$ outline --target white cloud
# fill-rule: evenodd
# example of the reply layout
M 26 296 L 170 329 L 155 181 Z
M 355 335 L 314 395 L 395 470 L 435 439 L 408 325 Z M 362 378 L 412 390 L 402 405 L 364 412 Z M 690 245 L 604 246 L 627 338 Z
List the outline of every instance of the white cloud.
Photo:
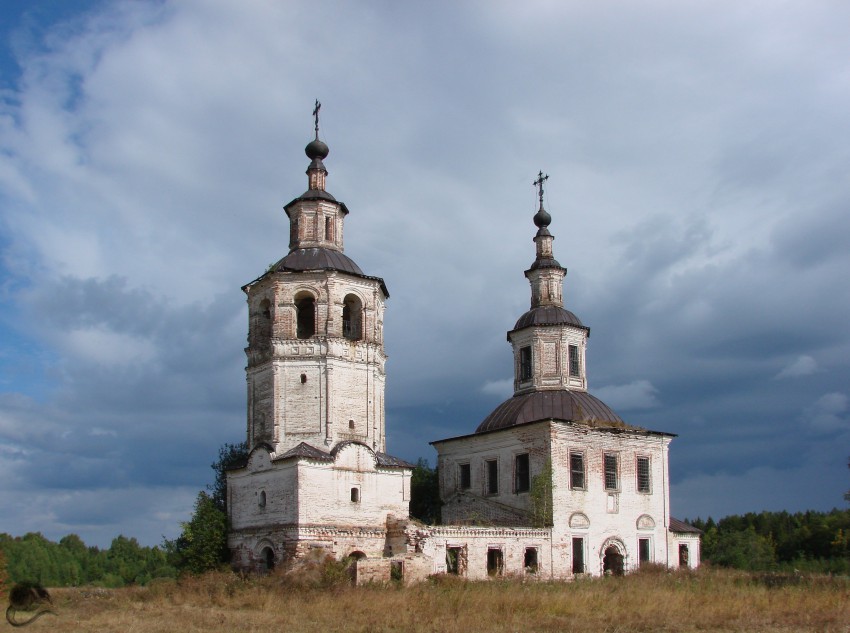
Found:
M 647 379 L 634 381 L 630 383 L 621 385 L 612 385 L 593 390 L 592 393 L 615 410 L 627 411 L 641 409 L 651 409 L 660 405 L 657 397 L 658 391 Z
M 500 379 L 502 380 L 488 381 L 482 386 L 481 391 L 487 394 L 499 396 L 505 398 L 510 397 L 514 391 L 514 383 L 513 379 Z
M 781 370 L 775 377 L 777 379 L 797 377 L 812 375 L 818 370 L 817 362 L 811 356 L 805 355 L 801 355 L 788 365 Z

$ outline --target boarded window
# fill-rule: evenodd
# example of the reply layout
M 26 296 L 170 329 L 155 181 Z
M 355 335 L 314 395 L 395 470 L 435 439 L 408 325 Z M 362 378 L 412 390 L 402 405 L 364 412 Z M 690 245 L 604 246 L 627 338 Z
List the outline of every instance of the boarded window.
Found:
M 584 554 L 584 539 L 579 537 L 572 539 L 572 571 L 574 574 L 585 573 Z
M 498 494 L 499 490 L 498 481 L 498 460 L 491 460 L 486 462 L 487 482 L 487 494 Z
M 570 483 L 571 489 L 577 489 L 581 490 L 585 489 L 585 477 L 584 454 L 575 452 L 570 454 Z
M 650 539 L 646 538 L 642 538 L 638 540 L 639 548 L 639 563 L 642 565 L 651 561 L 650 546 Z
M 651 491 L 650 467 L 650 461 L 648 457 L 642 457 L 638 456 L 636 460 L 637 480 L 637 488 L 639 492 L 648 493 Z
M 528 492 L 530 488 L 529 455 L 526 453 L 515 456 L 515 492 L 517 493 Z
M 580 377 L 580 363 L 579 350 L 576 345 L 568 345 L 569 357 L 569 375 L 572 377 Z
M 298 217 L 291 219 L 290 226 L 290 247 L 294 246 L 298 239 L 298 227 L 299 229 L 298 221 Z
M 604 466 L 605 488 L 607 490 L 614 490 L 618 489 L 618 462 L 617 455 L 606 453 L 604 456 Z
M 526 573 L 537 573 L 538 569 L 538 552 L 537 548 L 530 548 L 525 548 L 524 561 L 524 566 Z
M 520 368 L 519 377 L 520 381 L 530 380 L 532 376 L 532 360 L 531 347 L 528 346 L 520 348 Z
M 459 488 L 462 490 L 466 490 L 471 488 L 471 471 L 470 464 L 459 464 Z
M 493 576 L 502 575 L 504 567 L 504 556 L 501 548 L 489 548 L 487 554 L 487 571 L 488 575 Z

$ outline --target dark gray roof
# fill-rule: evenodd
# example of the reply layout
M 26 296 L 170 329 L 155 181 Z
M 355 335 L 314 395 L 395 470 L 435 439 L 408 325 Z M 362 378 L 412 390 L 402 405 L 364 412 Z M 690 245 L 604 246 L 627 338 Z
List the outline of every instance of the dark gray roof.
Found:
M 548 305 L 533 308 L 522 315 L 516 323 L 512 331 L 516 331 L 531 326 L 544 326 L 569 325 L 581 328 L 585 330 L 589 333 L 589 328 L 583 325 L 576 315 L 561 307 Z
M 414 465 L 404 460 L 385 453 L 378 452 L 376 453 L 377 459 L 378 466 L 386 467 L 405 468 L 413 469 Z
M 480 433 L 548 419 L 587 423 L 591 423 L 595 426 L 610 426 L 622 428 L 631 428 L 617 414 L 601 401 L 587 392 L 566 390 L 544 390 L 515 396 L 500 404 L 478 427 L 475 432 Z
M 349 211 L 344 203 L 337 201 L 334 196 L 325 190 L 313 189 L 309 189 L 302 194 L 285 205 L 284 209 L 289 217 L 290 212 L 290 208 L 300 201 L 319 200 L 325 200 L 331 202 L 337 203 L 344 214 L 347 215 Z
M 669 532 L 680 533 L 702 534 L 702 531 L 695 527 L 685 522 L 672 517 L 669 518 Z
M 287 451 L 276 460 L 282 460 L 292 458 L 305 458 L 324 461 L 333 461 L 332 455 L 320 449 L 314 447 L 304 442 L 298 443 L 298 445 Z
M 557 268 L 563 270 L 565 270 L 556 259 L 552 258 L 540 258 L 535 260 L 528 272 L 532 270 L 548 268 Z
M 274 271 L 336 270 L 360 276 L 364 276 L 362 271 L 353 260 L 340 251 L 319 247 L 297 249 L 292 251 L 274 266 Z

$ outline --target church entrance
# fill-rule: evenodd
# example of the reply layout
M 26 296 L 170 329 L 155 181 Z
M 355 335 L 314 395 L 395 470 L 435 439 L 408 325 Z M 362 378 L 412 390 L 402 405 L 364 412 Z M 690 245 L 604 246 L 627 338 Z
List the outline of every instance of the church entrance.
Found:
M 275 560 L 274 551 L 270 547 L 266 547 L 262 550 L 261 555 L 263 563 L 263 571 L 270 572 L 274 570 L 275 564 Z
M 624 558 L 616 546 L 611 545 L 605 549 L 603 560 L 603 573 L 607 575 L 623 576 L 624 572 Z

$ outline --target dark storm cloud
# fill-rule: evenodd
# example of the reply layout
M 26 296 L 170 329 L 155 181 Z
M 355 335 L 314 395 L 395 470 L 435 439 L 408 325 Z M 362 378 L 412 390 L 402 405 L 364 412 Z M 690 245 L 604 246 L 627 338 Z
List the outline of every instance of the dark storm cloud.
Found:
M 847 287 L 850 190 L 846 187 L 848 8 L 839 2 L 789 6 L 755 2 L 703 5 L 662 2 L 617 6 L 539 3 L 518 9 L 510 2 L 330 5 L 321 2 L 259 3 L 251 11 L 230 3 L 107 4 L 18 51 L 21 74 L 0 110 L 0 188 L 5 339 L 23 360 L 5 359 L 0 407 L 0 502 L 16 508 L 23 489 L 43 507 L 0 520 L 0 530 L 78 531 L 104 545 L 119 531 L 155 543 L 186 517 L 220 444 L 244 436 L 245 303 L 239 288 L 286 253 L 287 231 L 282 205 L 304 191 L 312 99 L 323 100 L 321 137 L 329 144 L 329 190 L 349 206 L 345 251 L 370 275 L 384 276 L 392 295 L 386 313 L 388 449 L 406 459 L 434 455 L 427 441 L 471 432 L 510 392 L 513 362 L 505 334 L 530 304 L 524 270 L 533 262 L 534 173 L 551 173 L 546 200 L 558 260 L 568 268 L 566 303 L 591 329 L 588 369 L 591 388 L 635 424 L 679 434 L 671 449 L 674 514 L 694 516 L 771 508 L 831 507 L 847 487 L 850 292 Z

